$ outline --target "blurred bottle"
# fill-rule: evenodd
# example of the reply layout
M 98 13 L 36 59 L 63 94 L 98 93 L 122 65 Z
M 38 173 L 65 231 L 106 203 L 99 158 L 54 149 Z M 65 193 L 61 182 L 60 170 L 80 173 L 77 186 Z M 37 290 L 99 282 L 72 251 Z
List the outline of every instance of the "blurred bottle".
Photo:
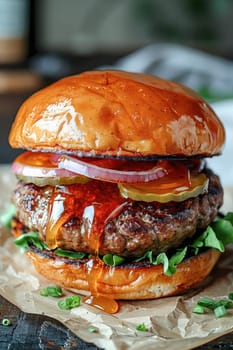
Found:
M 34 53 L 35 48 L 34 35 L 35 34 L 34 21 L 35 0 L 0 0 L 0 94 L 5 93 L 32 91 L 37 89 L 42 85 L 41 76 L 39 75 L 30 68 L 29 59 Z
M 15 64 L 23 62 L 26 58 L 28 54 L 28 44 L 29 22 L 29 4 L 28 0 L 0 0 L 0 64 Z

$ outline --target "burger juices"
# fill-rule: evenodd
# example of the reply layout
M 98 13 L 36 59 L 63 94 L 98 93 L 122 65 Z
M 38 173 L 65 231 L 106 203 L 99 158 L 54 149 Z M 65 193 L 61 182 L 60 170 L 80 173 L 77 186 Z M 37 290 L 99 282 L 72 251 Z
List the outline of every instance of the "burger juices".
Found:
M 221 239 L 214 221 L 223 202 L 223 190 L 218 177 L 206 167 L 205 158 L 220 154 L 224 143 L 225 135 L 223 126 L 213 110 L 193 91 L 176 83 L 146 75 L 116 71 L 95 71 L 65 78 L 41 90 L 26 100 L 20 109 L 11 130 L 9 140 L 12 147 L 26 150 L 14 161 L 12 168 L 19 181 L 13 194 L 13 202 L 16 208 L 16 215 L 12 229 L 18 246 L 23 246 L 39 273 L 60 285 L 87 295 L 86 302 L 110 312 L 117 312 L 117 299 L 150 299 L 177 294 L 196 286 L 209 274 L 230 238 Z

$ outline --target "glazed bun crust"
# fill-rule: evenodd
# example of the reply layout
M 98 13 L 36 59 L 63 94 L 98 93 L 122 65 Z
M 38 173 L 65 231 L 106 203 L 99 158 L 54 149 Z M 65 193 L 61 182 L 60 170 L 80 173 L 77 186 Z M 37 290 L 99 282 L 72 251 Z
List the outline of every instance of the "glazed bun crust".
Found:
M 132 264 L 124 265 L 113 268 L 103 264 L 96 272 L 98 276 L 95 283 L 96 293 L 119 300 L 131 300 L 152 299 L 179 294 L 197 286 L 207 277 L 218 260 L 220 255 L 218 251 L 210 249 L 204 253 L 190 258 L 178 265 L 176 273 L 171 276 L 164 275 L 162 265 L 154 266 L 143 264 Z M 34 265 L 37 271 L 46 278 L 63 287 L 85 295 L 90 293 L 85 264 L 85 260 L 80 262 L 67 259 L 56 257 L 51 258 L 47 252 L 31 250 L 27 253 Z
M 195 156 L 211 156 L 220 153 L 225 139 L 225 135 L 223 126 L 211 107 L 195 93 L 191 90 L 177 83 L 138 73 L 128 73 L 120 71 L 93 71 L 65 78 L 41 90 L 26 100 L 19 110 L 9 136 L 9 142 L 13 148 L 70 153 L 74 153 L 78 155 L 124 157 L 157 156 L 161 157 L 178 156 L 184 157 Z

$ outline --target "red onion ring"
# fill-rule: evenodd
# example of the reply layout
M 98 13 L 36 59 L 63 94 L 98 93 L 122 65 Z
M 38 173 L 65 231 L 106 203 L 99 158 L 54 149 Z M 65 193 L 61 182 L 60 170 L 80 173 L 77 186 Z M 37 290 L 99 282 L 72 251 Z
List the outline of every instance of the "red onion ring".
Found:
M 115 170 L 107 168 L 103 168 L 96 165 L 85 162 L 67 155 L 63 155 L 57 160 L 58 168 L 67 170 L 67 171 L 94 179 L 117 183 L 132 183 L 149 182 L 163 177 L 168 174 L 167 170 L 162 167 L 156 166 L 149 170 L 139 171 L 125 171 Z
M 56 167 L 44 167 L 36 166 L 25 164 L 15 161 L 12 165 L 12 170 L 16 175 L 20 175 L 34 177 L 69 177 L 76 176 L 77 174 L 67 170 Z

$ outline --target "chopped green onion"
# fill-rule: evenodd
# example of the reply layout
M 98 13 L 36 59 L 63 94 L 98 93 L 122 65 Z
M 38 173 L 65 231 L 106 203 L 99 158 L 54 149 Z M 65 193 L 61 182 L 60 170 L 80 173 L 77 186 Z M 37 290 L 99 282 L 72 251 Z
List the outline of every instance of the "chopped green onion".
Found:
M 198 302 L 198 305 L 205 307 L 211 310 L 213 310 L 218 307 L 220 306 L 224 306 L 226 308 L 232 308 L 233 306 L 233 302 L 229 300 L 221 300 L 217 301 L 211 298 L 206 297 L 202 297 Z
M 11 321 L 9 319 L 5 318 L 3 319 L 2 320 L 2 325 L 5 326 L 10 326 L 11 325 Z
M 227 309 L 232 308 L 233 308 L 233 301 L 229 300 L 230 298 L 227 300 L 228 299 L 215 300 L 211 298 L 207 297 L 202 297 L 197 303 L 193 311 L 195 313 L 203 314 L 205 310 L 205 308 L 212 310 L 217 318 L 225 316 L 227 312 Z M 231 293 L 227 296 L 233 298 L 233 293 Z
M 221 300 L 217 302 L 217 306 L 223 306 L 228 309 L 228 308 L 232 308 L 233 306 L 233 302 L 230 300 Z
M 93 333 L 97 332 L 97 328 L 96 328 L 92 326 L 91 326 L 87 329 L 89 333 Z
M 40 295 L 43 296 L 47 297 L 48 296 L 48 292 L 47 287 L 44 288 L 40 290 Z
M 200 299 L 197 304 L 205 308 L 207 308 L 211 310 L 213 310 L 218 306 L 218 302 L 211 298 L 207 297 L 204 297 Z
M 148 329 L 143 322 L 142 324 L 140 324 L 136 325 L 136 330 L 144 332 L 147 332 L 148 330 Z
M 200 314 L 204 314 L 205 312 L 205 311 L 204 307 L 198 304 L 196 304 L 193 310 L 193 313 Z
M 62 290 L 60 286 L 49 286 L 47 287 L 46 287 L 40 290 L 40 295 L 43 296 L 59 297 L 62 296 Z
M 0 222 L 1 222 L 3 226 L 10 228 L 11 228 L 11 223 L 12 219 L 14 216 L 16 212 L 15 206 L 12 204 L 10 204 L 6 210 L 5 211 L 5 212 L 0 215 Z
M 74 296 L 69 296 L 64 299 L 60 300 L 58 303 L 59 308 L 63 310 L 67 310 L 80 306 L 80 302 L 81 300 L 80 296 L 76 295 L 72 295 Z
M 225 316 L 227 312 L 226 313 L 226 309 L 224 305 L 221 305 L 219 306 L 214 309 L 215 316 L 218 318 Z
M 233 292 L 232 292 L 228 294 L 228 298 L 231 300 L 233 300 Z

